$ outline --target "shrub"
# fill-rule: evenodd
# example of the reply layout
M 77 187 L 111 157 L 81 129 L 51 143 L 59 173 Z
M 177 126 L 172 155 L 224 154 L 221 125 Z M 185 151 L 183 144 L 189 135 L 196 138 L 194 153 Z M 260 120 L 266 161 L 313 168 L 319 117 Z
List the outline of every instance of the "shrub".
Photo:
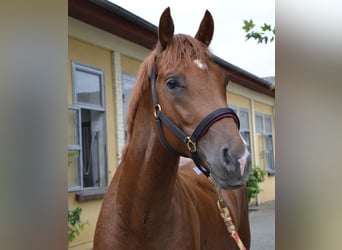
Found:
M 256 197 L 257 195 L 258 194 L 263 191 L 259 186 L 259 183 L 263 182 L 265 179 L 266 172 L 260 168 L 259 167 L 255 167 L 251 170 L 249 178 L 247 182 L 248 201 L 249 203 L 251 200 L 251 199 Z
M 84 228 L 84 226 L 88 223 L 86 222 L 82 222 L 80 218 L 81 212 L 82 212 L 82 208 L 78 207 L 76 208 L 68 211 L 68 240 L 69 244 L 77 237 Z
M 80 218 L 82 210 L 82 208 L 78 207 L 76 207 L 76 208 L 72 210 L 68 210 L 68 243 L 70 244 L 75 238 L 79 236 L 80 232 L 83 230 L 85 225 L 89 223 L 87 222 L 82 222 Z M 68 152 L 68 166 L 70 166 L 72 162 L 72 158 L 78 153 L 72 152 Z

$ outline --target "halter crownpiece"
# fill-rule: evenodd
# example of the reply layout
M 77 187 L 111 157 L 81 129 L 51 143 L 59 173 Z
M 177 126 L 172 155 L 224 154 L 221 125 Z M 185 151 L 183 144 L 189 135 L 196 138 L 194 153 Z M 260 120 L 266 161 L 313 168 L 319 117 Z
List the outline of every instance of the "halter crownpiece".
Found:
M 188 136 L 171 121 L 162 111 L 161 105 L 159 103 L 156 88 L 156 79 L 157 77 L 155 59 L 152 67 L 151 82 L 151 86 L 154 109 L 154 116 L 156 120 L 159 133 L 161 139 L 166 148 L 172 152 L 176 154 L 181 156 L 188 157 L 174 149 L 168 142 L 165 136 L 164 132 L 162 128 L 162 122 L 180 139 L 185 143 L 191 155 L 191 157 L 195 164 L 203 174 L 209 177 L 210 171 L 204 167 L 200 164 L 200 160 L 197 152 L 197 144 L 200 139 L 204 136 L 212 125 L 218 121 L 224 118 L 233 118 L 239 130 L 240 124 L 239 119 L 233 110 L 227 107 L 218 109 L 214 111 L 209 114 L 201 121 L 192 134 L 193 135 Z

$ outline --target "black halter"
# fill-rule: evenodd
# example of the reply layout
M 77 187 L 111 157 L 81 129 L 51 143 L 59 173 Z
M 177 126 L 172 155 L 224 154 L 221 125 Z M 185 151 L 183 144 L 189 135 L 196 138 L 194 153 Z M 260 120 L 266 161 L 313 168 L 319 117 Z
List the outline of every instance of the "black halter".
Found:
M 156 89 L 156 82 L 157 74 L 154 62 L 152 69 L 151 82 L 152 95 L 154 107 L 154 116 L 156 120 L 159 133 L 161 139 L 166 148 L 172 152 L 176 154 L 181 156 L 188 157 L 174 149 L 167 141 L 162 128 L 162 122 L 180 139 L 185 143 L 187 147 L 191 154 L 191 157 L 195 164 L 201 171 L 205 175 L 208 177 L 210 175 L 210 171 L 201 165 L 200 164 L 200 160 L 197 151 L 197 143 L 206 133 L 213 124 L 221 119 L 229 117 L 234 119 L 234 120 L 239 130 L 240 124 L 239 119 L 233 110 L 229 108 L 221 108 L 214 111 L 205 117 L 195 129 L 191 136 L 188 136 L 173 123 L 163 112 L 158 100 Z

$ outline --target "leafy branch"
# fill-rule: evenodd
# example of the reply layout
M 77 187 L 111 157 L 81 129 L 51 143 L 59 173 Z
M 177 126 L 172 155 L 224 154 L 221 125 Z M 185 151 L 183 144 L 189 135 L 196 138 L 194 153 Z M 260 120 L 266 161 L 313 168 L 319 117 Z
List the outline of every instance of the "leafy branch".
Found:
M 260 30 L 258 31 L 256 30 L 256 26 L 251 18 L 248 22 L 248 20 L 243 20 L 244 24 L 242 28 L 246 33 L 245 38 L 246 36 L 246 40 L 248 40 L 252 38 L 256 40 L 258 44 L 263 43 L 267 44 L 269 42 L 273 42 L 275 38 L 275 28 L 268 24 L 264 23 L 264 25 L 260 26 Z

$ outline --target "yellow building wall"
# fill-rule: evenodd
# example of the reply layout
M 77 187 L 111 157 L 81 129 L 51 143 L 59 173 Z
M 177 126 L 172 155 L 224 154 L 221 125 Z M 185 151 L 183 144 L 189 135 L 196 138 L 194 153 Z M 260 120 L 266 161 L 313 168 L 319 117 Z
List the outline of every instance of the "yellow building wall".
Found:
M 121 68 L 122 72 L 124 72 L 133 75 L 137 75 L 141 65 L 142 61 L 137 60 L 127 56 L 123 55 L 121 55 Z
M 275 198 L 275 176 L 272 176 L 266 175 L 265 180 L 264 182 L 260 184 L 261 189 L 263 189 L 263 193 L 262 191 L 259 196 L 259 201 L 262 202 L 260 203 L 276 199 Z M 275 152 L 274 141 L 275 136 L 274 124 L 273 107 L 269 105 L 256 101 L 254 101 L 254 108 L 255 112 L 258 112 L 264 114 L 270 115 L 272 118 L 272 128 L 273 148 L 273 152 Z M 264 169 L 264 161 L 262 157 L 261 158 L 261 154 L 263 147 L 262 142 L 262 138 L 261 134 L 257 133 L 256 134 L 256 152 L 258 152 L 256 155 L 256 160 L 257 164 L 260 168 Z
M 274 130 L 273 107 L 269 105 L 261 103 L 257 101 L 254 101 L 254 108 L 255 112 L 256 112 L 269 115 L 272 117 L 272 124 L 273 134 L 272 132 L 273 138 L 273 153 L 274 151 Z M 259 167 L 264 168 L 263 156 L 262 158 L 261 155 L 261 154 L 263 146 L 262 136 L 260 133 L 256 133 L 256 141 L 257 151 L 255 152 L 260 152 L 255 156 L 256 162 L 256 163 Z
M 269 105 L 256 101 L 254 101 L 254 106 L 255 112 L 259 112 L 265 114 L 267 114 L 273 116 L 273 107 Z
M 236 106 L 245 108 L 249 110 L 250 110 L 250 99 L 248 98 L 235 93 L 229 92 L 227 92 L 227 98 L 228 104 L 231 104 Z
M 270 176 L 266 175 L 265 177 L 265 181 L 260 184 L 260 188 L 263 190 L 259 195 L 259 199 L 260 203 L 266 202 L 268 201 L 275 200 L 275 176 Z
M 104 69 L 105 99 L 107 137 L 108 159 L 107 159 L 109 175 L 109 182 L 113 173 L 115 172 L 116 164 L 116 142 L 115 138 L 116 124 L 115 117 L 114 94 L 114 89 L 112 79 L 112 62 L 111 51 L 102 48 L 79 40 L 69 36 L 68 45 L 68 105 L 72 104 L 72 73 L 71 63 L 73 61 L 98 68 Z M 68 199 L 69 209 L 72 209 L 78 206 L 82 208 L 81 220 L 88 223 L 84 228 L 79 237 L 76 238 L 69 247 L 72 249 L 92 249 L 92 242 L 95 229 L 96 223 L 103 199 L 89 201 L 77 202 L 75 199 L 75 195 L 73 192 L 69 192 Z
M 274 125 L 273 106 L 251 99 L 248 95 L 248 97 L 229 91 L 227 93 L 227 100 L 229 104 L 248 109 L 249 113 L 250 133 L 251 147 L 254 147 L 254 150 L 251 150 L 252 163 L 252 167 L 257 166 L 263 168 L 263 158 L 261 157 L 261 153 L 263 149 L 262 140 L 262 136 L 254 131 L 252 124 L 252 116 L 256 115 L 252 111 L 264 114 L 271 115 L 272 117 L 273 141 L 273 152 L 274 150 Z M 264 182 L 259 185 L 263 191 L 259 196 L 259 202 L 264 202 L 276 199 L 275 198 L 275 176 L 270 176 L 266 175 Z

